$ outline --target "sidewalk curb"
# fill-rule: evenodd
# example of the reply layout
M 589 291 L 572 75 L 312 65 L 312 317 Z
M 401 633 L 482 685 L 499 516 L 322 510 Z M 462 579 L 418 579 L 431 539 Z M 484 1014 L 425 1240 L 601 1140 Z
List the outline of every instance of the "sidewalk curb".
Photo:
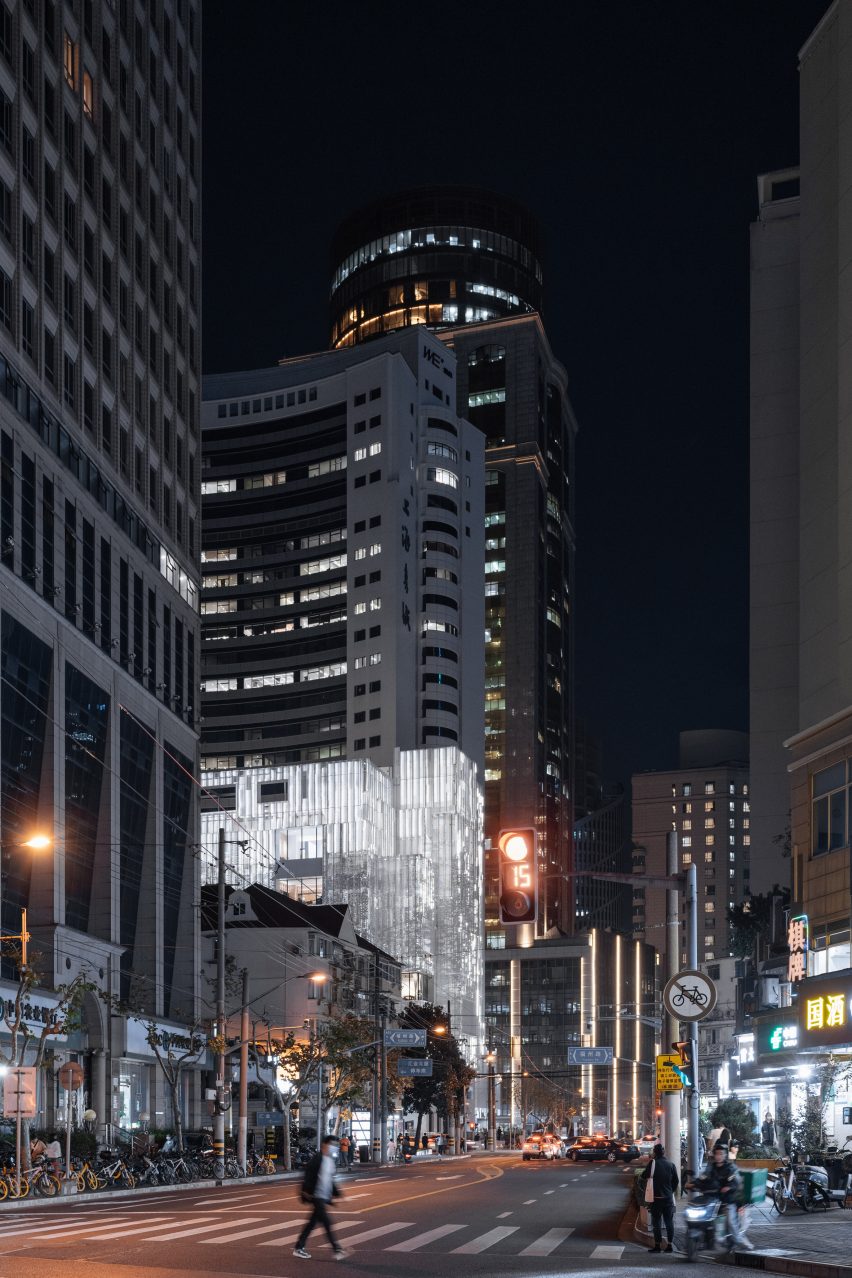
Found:
M 720 1258 L 726 1265 L 753 1270 L 794 1276 L 798 1278 L 852 1278 L 852 1265 L 832 1262 L 815 1261 L 807 1258 L 783 1257 L 762 1254 L 758 1252 L 735 1253 L 725 1258 Z
M 52 1198 L 38 1197 L 0 1201 L 0 1213 L 13 1212 L 27 1208 L 51 1209 L 62 1203 L 63 1207 L 78 1206 L 118 1199 L 123 1201 L 130 1198 L 200 1190 L 216 1190 L 217 1183 L 213 1178 L 172 1185 L 146 1186 L 130 1189 L 108 1189 L 69 1194 L 60 1194 Z M 229 1178 L 222 1182 L 221 1189 L 250 1185 L 258 1185 L 300 1179 L 302 1172 L 290 1172 L 251 1177 Z

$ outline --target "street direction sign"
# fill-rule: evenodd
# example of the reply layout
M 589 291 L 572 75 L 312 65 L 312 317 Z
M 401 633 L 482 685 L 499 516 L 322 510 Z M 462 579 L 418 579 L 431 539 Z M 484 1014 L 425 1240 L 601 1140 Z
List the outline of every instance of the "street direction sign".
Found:
M 656 1090 L 662 1093 L 671 1093 L 683 1091 L 683 1079 L 680 1070 L 681 1060 L 679 1054 L 663 1054 L 656 1057 Z
M 261 1127 L 275 1127 L 279 1126 L 283 1127 L 284 1119 L 283 1113 L 279 1111 L 257 1111 L 255 1115 L 255 1125 Z
M 613 1048 L 609 1046 L 579 1047 L 568 1047 L 568 1064 L 579 1065 L 605 1065 L 611 1063 L 613 1059 Z
M 663 991 L 664 1005 L 671 1016 L 681 1021 L 693 1022 L 702 1019 L 711 1013 L 715 1007 L 717 998 L 716 986 L 709 976 L 697 969 L 686 969 L 669 979 Z
M 384 1045 L 391 1048 L 410 1047 L 425 1047 L 427 1040 L 427 1032 L 425 1028 L 409 1029 L 384 1029 Z
M 428 1058 L 400 1058 L 397 1062 L 397 1072 L 400 1077 L 431 1077 L 433 1073 L 433 1061 Z

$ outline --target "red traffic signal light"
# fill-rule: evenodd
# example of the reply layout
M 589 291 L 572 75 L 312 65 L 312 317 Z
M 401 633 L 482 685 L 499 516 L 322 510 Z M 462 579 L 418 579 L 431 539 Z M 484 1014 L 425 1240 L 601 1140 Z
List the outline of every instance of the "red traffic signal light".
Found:
M 536 921 L 537 915 L 537 858 L 536 831 L 531 828 L 501 830 L 498 839 L 500 882 L 500 921 L 505 924 L 516 924 Z

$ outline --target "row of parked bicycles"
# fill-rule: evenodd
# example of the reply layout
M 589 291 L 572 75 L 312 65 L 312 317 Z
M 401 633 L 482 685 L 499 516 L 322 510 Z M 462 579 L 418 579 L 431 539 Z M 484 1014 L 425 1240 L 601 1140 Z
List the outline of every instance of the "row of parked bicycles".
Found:
M 160 1153 L 152 1156 L 141 1153 L 128 1158 L 117 1151 L 104 1149 L 93 1160 L 72 1160 L 71 1175 L 76 1181 L 78 1192 L 94 1192 L 110 1189 L 128 1189 L 140 1186 L 170 1185 L 214 1178 L 216 1169 L 213 1149 L 203 1149 L 193 1156 Z M 0 1164 L 0 1199 L 34 1196 L 54 1197 L 61 1193 L 62 1167 L 55 1161 L 42 1156 L 35 1159 L 31 1168 L 20 1170 L 20 1190 L 13 1160 Z M 232 1152 L 226 1155 L 224 1167 L 226 1177 L 235 1179 L 247 1176 L 268 1175 L 275 1171 L 274 1161 L 267 1154 L 247 1154 L 245 1170 Z

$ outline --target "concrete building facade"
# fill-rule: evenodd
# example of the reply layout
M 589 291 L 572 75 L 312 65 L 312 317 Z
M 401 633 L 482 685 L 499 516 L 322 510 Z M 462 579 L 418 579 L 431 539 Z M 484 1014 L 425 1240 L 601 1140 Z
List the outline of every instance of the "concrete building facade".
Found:
M 750 893 L 750 805 L 746 734 L 730 732 L 698 731 L 681 734 L 681 767 L 672 771 L 634 774 L 632 786 L 633 870 L 637 875 L 665 875 L 667 864 L 667 840 L 670 830 L 678 834 L 679 872 L 692 863 L 696 866 L 698 899 L 701 915 L 698 926 L 698 958 L 701 965 L 727 958 L 731 952 L 727 911 Z M 633 888 L 633 936 L 652 944 L 666 962 L 666 890 L 641 883 Z M 681 893 L 681 943 L 685 948 L 684 897 Z M 680 954 L 681 966 L 686 966 L 686 948 Z
M 193 781 L 196 772 L 199 440 L 200 12 L 194 0 L 158 5 L 156 20 L 111 3 L 33 5 L 6 1 L 0 8 L 0 633 L 0 803 L 3 869 L 2 932 L 20 932 L 20 908 L 26 908 L 47 991 L 84 971 L 109 997 L 124 998 L 165 1029 L 185 1027 L 198 1012 L 197 867 L 189 849 L 198 841 Z M 79 1104 L 93 1108 L 104 1131 L 137 1125 L 144 1112 L 159 1126 L 171 1120 L 160 1079 L 139 1021 L 111 1013 L 94 995 L 85 1001 L 83 1030 L 56 1046 L 82 1062 L 86 1079 Z M 55 1116 L 56 1082 L 45 1075 L 40 1095 L 44 1122 Z M 186 1122 L 198 1115 L 198 1071 L 184 1102 Z M 36 829 L 52 840 L 37 854 L 22 845 Z M 2 971 L 7 996 L 16 975 L 7 950 Z

